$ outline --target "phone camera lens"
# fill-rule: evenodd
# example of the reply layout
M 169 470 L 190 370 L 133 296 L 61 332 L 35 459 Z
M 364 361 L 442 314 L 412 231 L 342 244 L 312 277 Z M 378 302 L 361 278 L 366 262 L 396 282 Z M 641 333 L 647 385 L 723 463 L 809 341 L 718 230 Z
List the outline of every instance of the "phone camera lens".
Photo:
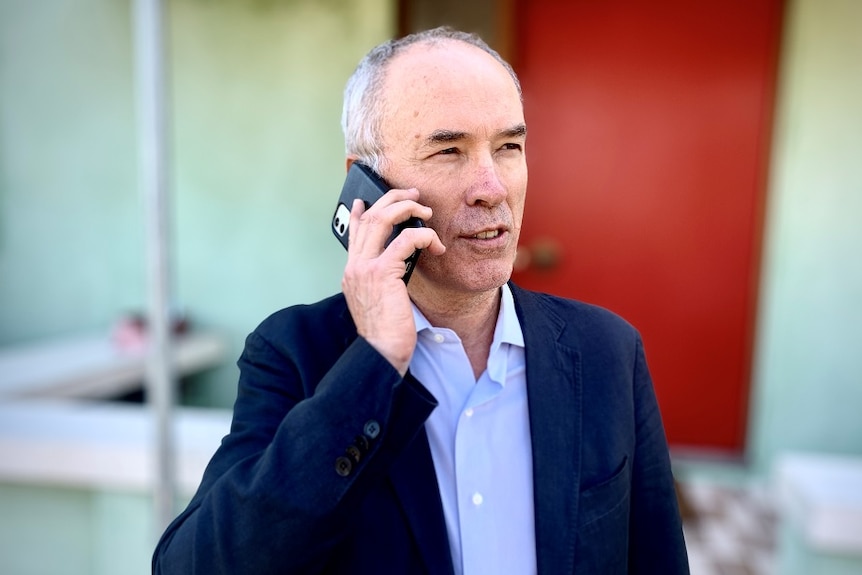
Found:
M 334 226 L 336 230 L 338 230 L 339 234 L 342 235 L 345 233 L 346 225 L 346 223 L 343 223 L 339 217 L 335 217 L 334 222 Z

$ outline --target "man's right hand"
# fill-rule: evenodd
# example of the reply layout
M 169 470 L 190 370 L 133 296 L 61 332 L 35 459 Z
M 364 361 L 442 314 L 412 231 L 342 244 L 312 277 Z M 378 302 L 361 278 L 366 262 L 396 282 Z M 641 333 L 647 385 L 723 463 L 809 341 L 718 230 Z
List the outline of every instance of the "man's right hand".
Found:
M 431 208 L 418 204 L 419 192 L 415 189 L 390 191 L 365 211 L 362 200 L 355 200 L 350 214 L 348 256 L 342 283 L 342 289 L 358 332 L 404 376 L 407 370 L 417 341 L 414 319 L 406 286 L 402 278 L 405 272 L 405 260 L 417 249 L 427 250 L 432 255 L 441 255 L 445 248 L 435 231 L 429 227 L 404 229 L 384 250 L 384 244 L 392 233 L 393 227 L 411 217 L 417 217 L 426 221 L 432 216 Z

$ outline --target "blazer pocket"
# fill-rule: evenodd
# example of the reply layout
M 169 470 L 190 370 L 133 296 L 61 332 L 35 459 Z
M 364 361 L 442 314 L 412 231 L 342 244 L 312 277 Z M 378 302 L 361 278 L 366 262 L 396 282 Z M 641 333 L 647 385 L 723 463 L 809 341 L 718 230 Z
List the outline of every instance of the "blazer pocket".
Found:
M 612 476 L 600 483 L 581 492 L 579 504 L 579 523 L 576 552 L 576 572 L 611 574 L 627 572 L 631 472 L 627 456 Z
M 630 490 L 630 474 L 627 455 L 613 474 L 607 479 L 580 493 L 580 525 L 584 526 L 599 520 L 605 515 L 613 513 L 617 507 L 628 501 L 628 497 Z

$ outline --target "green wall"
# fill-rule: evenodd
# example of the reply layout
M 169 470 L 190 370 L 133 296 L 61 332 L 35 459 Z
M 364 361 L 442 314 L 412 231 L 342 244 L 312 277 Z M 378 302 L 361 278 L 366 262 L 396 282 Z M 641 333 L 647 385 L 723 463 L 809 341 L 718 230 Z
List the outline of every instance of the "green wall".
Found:
M 176 199 L 175 254 L 178 304 L 187 308 L 202 324 L 225 330 L 232 341 L 228 365 L 212 376 L 196 379 L 189 402 L 221 406 L 232 406 L 238 373 L 234 364 L 246 336 L 265 316 L 286 305 L 317 300 L 338 291 L 345 254 L 328 227 L 345 172 L 343 139 L 340 131 L 341 95 L 347 78 L 365 51 L 391 34 L 394 18 L 387 0 L 305 2 L 176 2 L 172 3 Z
M 784 41 L 765 244 L 766 254 L 762 279 L 758 350 L 750 441 L 751 455 L 758 471 L 767 472 L 776 454 L 791 448 L 862 455 L 862 372 L 858 361 L 862 335 L 862 95 L 862 3 L 852 0 L 802 0 L 790 3 Z
M 125 308 L 140 307 L 143 300 L 142 247 L 134 173 L 135 169 L 129 11 L 124 3 L 97 0 L 29 2 L 25 0 L 0 0 L 0 344 L 108 325 Z
M 145 575 L 150 572 L 149 565 L 154 544 L 150 516 L 153 506 L 151 497 L 138 493 L 96 492 L 60 487 L 0 484 L 0 573 L 14 575 Z
M 48 489 L 31 486 L 0 484 L 0 569 L 0 573 L 11 575 L 44 575 L 55 574 L 84 575 L 93 573 L 93 559 L 95 544 L 92 494 L 80 490 L 56 488 Z
M 344 255 L 327 226 L 344 174 L 343 144 L 339 125 L 342 88 L 357 61 L 369 48 L 392 33 L 395 13 L 388 0 L 168 1 L 171 106 L 173 118 L 172 166 L 173 170 L 172 235 L 174 305 L 190 314 L 194 324 L 223 330 L 231 345 L 224 368 L 194 379 L 186 401 L 228 407 L 234 399 L 237 373 L 234 363 L 245 337 L 267 314 L 287 305 L 315 300 L 338 290 Z M 54 0 L 39 2 L 0 0 L 0 345 L 90 329 L 108 329 L 123 312 L 146 309 L 142 203 L 137 190 L 131 3 L 105 0 Z

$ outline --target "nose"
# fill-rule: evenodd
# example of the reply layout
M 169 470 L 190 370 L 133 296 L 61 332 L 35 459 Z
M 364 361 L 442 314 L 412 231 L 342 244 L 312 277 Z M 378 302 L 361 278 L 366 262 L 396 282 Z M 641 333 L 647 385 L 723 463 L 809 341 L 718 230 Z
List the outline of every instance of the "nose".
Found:
M 468 205 L 484 205 L 488 207 L 497 206 L 505 200 L 507 191 L 497 165 L 489 154 L 478 160 L 472 170 L 471 183 L 468 189 L 467 200 Z

